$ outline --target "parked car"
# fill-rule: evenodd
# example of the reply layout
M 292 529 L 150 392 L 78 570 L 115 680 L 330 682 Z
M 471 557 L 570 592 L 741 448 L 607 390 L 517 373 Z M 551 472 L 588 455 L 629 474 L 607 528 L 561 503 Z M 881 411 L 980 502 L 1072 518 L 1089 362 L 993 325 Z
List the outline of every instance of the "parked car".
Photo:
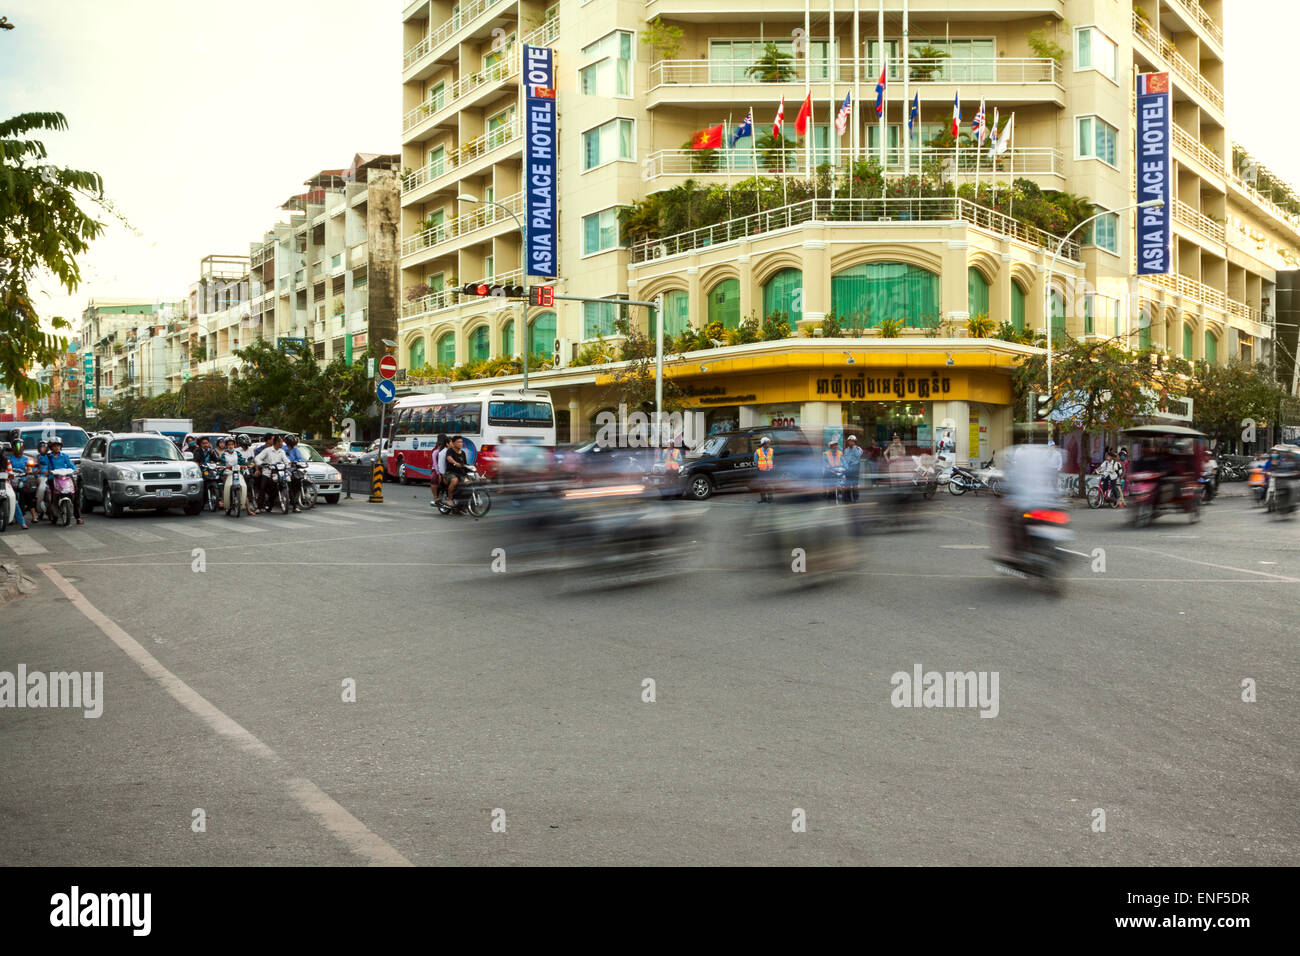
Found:
M 370 447 L 374 446 L 375 442 L 355 441 L 339 443 L 328 449 L 324 454 L 324 459 L 332 463 L 354 464 L 358 462 L 361 457 Z
M 793 478 L 812 481 L 820 475 L 819 451 L 813 448 L 801 429 L 764 426 L 757 426 L 736 431 L 714 434 L 684 455 L 680 474 L 681 496 L 703 501 L 718 491 L 743 490 L 749 488 L 756 473 L 754 453 L 764 436 L 769 437 L 774 450 L 777 479 Z
M 328 462 L 312 447 L 299 441 L 298 447 L 309 460 L 308 475 L 316 485 L 318 495 L 330 504 L 338 504 L 342 493 L 342 476 L 336 468 Z
M 204 488 L 199 466 L 182 458 L 181 453 L 170 439 L 154 433 L 107 433 L 92 437 L 86 446 L 80 463 L 82 510 L 89 513 L 94 504 L 102 504 L 106 517 L 120 518 L 127 509 L 153 509 L 160 512 L 177 507 L 182 507 L 187 515 L 198 515 L 204 506 Z

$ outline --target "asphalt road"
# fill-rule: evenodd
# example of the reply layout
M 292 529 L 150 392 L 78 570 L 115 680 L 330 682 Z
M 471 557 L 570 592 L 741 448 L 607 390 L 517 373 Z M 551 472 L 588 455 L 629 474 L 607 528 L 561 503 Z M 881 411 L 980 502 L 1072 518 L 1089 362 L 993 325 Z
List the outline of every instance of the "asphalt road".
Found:
M 299 516 L 89 516 L 85 527 L 0 535 L 0 560 L 21 562 L 38 589 L 0 608 L 0 671 L 103 671 L 103 716 L 92 720 L 71 709 L 0 709 L 0 864 L 775 864 L 1300 864 L 1296 731 L 1300 724 L 1300 521 L 1272 522 L 1240 498 L 1220 499 L 1197 525 L 1168 516 L 1141 532 L 1124 527 L 1122 513 L 1075 511 L 1077 563 L 1061 600 L 994 573 L 988 557 L 990 499 L 940 495 L 924 528 L 865 539 L 860 570 L 814 589 L 795 576 L 752 570 L 753 496 L 717 498 L 695 526 L 702 551 L 668 581 L 622 590 L 586 592 L 578 581 L 492 572 L 493 550 L 514 546 L 498 509 L 481 521 L 432 515 L 425 490 L 388 486 L 383 506 L 354 500 Z M 921 670 L 998 673 L 997 716 L 969 707 L 893 707 L 891 674 Z M 1254 681 L 1257 700 L 1243 702 L 1242 681 Z

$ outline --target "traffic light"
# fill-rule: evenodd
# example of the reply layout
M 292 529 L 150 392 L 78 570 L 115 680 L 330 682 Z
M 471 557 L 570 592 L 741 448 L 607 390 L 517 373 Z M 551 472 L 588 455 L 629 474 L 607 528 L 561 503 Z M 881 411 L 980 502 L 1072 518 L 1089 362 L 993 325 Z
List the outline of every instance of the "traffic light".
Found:
M 529 287 L 529 306 L 554 307 L 554 290 L 553 286 L 547 286 L 533 286 Z
M 525 291 L 524 286 L 512 285 L 492 285 L 485 283 L 470 283 L 461 287 L 461 294 L 466 296 L 520 298 L 524 297 Z
M 1036 409 L 1038 418 L 1046 418 L 1053 402 L 1049 394 L 1038 394 L 1036 397 Z

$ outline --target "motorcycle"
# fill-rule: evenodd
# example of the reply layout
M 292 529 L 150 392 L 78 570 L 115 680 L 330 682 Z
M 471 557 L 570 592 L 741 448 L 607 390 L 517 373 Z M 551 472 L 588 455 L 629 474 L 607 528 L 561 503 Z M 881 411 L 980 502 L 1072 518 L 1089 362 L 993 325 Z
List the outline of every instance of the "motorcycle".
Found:
M 993 460 L 991 459 L 981 465 L 978 470 L 954 465 L 948 484 L 949 492 L 955 496 L 959 496 L 972 489 L 977 494 L 982 489 L 992 492 L 995 497 L 1002 497 L 1004 476 L 1001 470 L 993 466 Z
M 222 470 L 220 483 L 223 488 L 228 477 L 231 483 L 229 497 L 229 506 L 226 510 L 226 515 L 238 518 L 243 514 L 245 490 L 248 486 L 247 468 L 236 469 L 233 465 L 226 465 Z M 221 498 L 219 489 L 216 507 L 220 507 Z M 242 481 L 236 479 L 242 476 Z
M 915 468 L 911 477 L 912 489 L 919 492 L 925 500 L 932 500 L 937 492 L 939 481 L 935 467 L 923 464 L 918 456 L 913 456 Z
M 466 475 L 459 481 L 455 495 L 455 501 L 449 505 L 440 495 L 435 502 L 436 509 L 443 515 L 449 515 L 455 513 L 467 513 L 476 518 L 481 518 L 487 514 L 491 506 L 491 497 L 487 480 L 479 474 L 474 466 L 468 466 Z
M 288 472 L 284 466 L 276 464 L 262 466 L 265 479 L 266 495 L 265 510 L 271 511 L 278 505 L 282 514 L 287 514 L 291 508 Z
M 47 484 L 48 512 L 51 524 L 67 527 L 71 524 L 74 514 L 74 504 L 73 499 L 76 494 L 75 473 L 73 469 L 60 468 L 52 470 Z
M 311 509 L 316 503 L 318 492 L 317 486 L 308 473 L 308 466 L 306 462 L 292 462 L 292 475 L 291 486 L 297 494 L 292 495 L 298 507 L 305 511 Z
M 204 508 L 212 513 L 221 509 L 221 489 L 226 469 L 219 473 L 213 465 L 204 465 L 202 471 L 204 486 Z
M 1060 596 L 1065 588 L 1063 573 L 1067 553 L 1061 545 L 1074 539 L 1074 533 L 1069 529 L 1070 518 L 1069 513 L 1053 506 L 1024 510 L 1017 508 L 1008 510 L 1005 520 L 1008 524 L 1004 529 L 1009 539 L 1008 554 L 993 558 L 997 571 L 1022 579 L 1032 579 L 1040 582 L 1055 595 Z

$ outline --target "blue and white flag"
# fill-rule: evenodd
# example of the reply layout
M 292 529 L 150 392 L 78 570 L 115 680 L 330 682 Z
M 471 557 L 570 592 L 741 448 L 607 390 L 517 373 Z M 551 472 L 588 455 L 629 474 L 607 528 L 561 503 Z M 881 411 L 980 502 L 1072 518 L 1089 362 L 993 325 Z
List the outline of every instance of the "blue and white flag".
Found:
M 753 127 L 752 106 L 741 124 L 733 129 L 730 139 L 730 147 L 734 149 L 739 139 L 746 137 L 752 137 L 753 133 Z

